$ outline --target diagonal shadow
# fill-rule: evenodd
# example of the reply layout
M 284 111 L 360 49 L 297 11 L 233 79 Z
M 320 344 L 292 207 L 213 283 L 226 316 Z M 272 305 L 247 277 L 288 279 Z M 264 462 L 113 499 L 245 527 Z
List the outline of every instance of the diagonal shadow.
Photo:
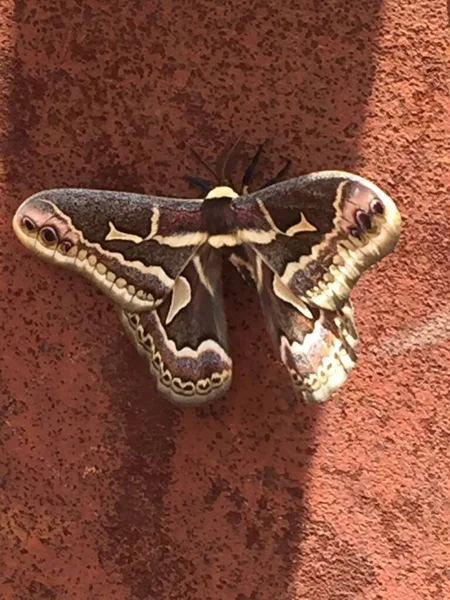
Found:
M 313 529 L 307 511 L 308 469 L 316 448 L 315 432 L 320 409 L 293 403 L 290 386 L 267 337 L 255 295 L 230 271 L 225 277 L 235 370 L 234 385 L 226 398 L 205 409 L 179 410 L 158 398 L 146 370 L 127 341 L 108 302 L 85 282 L 30 258 L 13 238 L 8 224 L 16 207 L 28 194 L 48 187 L 95 187 L 164 194 L 189 194 L 180 177 L 193 169 L 186 147 L 194 140 L 198 151 L 211 158 L 244 129 L 251 145 L 272 137 L 273 145 L 263 179 L 278 166 L 278 156 L 290 155 L 299 172 L 332 168 L 359 169 L 358 148 L 373 77 L 381 4 L 371 0 L 282 3 L 272 0 L 257 6 L 237 0 L 222 5 L 204 0 L 191 3 L 86 2 L 46 0 L 33 4 L 20 0 L 15 3 L 16 55 L 9 68 L 15 75 L 8 108 L 11 129 L 3 149 L 7 175 L 7 200 L 1 208 L 3 229 L 11 249 L 2 256 L 6 273 L 4 335 L 9 347 L 2 350 L 6 387 L 2 398 L 13 396 L 22 409 L 13 415 L 27 452 L 7 444 L 8 468 L 17 474 L 8 491 L 10 503 L 27 523 L 28 538 L 20 535 L 11 546 L 9 585 L 33 599 L 69 594 L 74 598 L 115 597 L 147 600 L 171 598 L 254 600 L 290 599 L 298 565 L 315 561 L 302 553 L 302 544 Z M 337 577 L 351 595 L 369 586 L 374 570 L 365 558 L 355 554 L 350 562 L 327 572 L 329 590 Z M 302 582 L 306 590 L 314 590 L 314 575 Z M 37 436 L 34 424 L 43 423 Z

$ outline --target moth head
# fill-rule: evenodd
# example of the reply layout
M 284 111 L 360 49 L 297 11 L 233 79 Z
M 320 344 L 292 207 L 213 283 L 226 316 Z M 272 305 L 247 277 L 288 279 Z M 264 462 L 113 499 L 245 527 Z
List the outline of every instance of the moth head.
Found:
M 230 186 L 221 185 L 213 188 L 206 196 L 205 200 L 216 198 L 226 198 L 233 199 L 238 197 L 238 195 Z
M 55 204 L 45 198 L 45 192 L 41 192 L 30 197 L 20 206 L 13 218 L 13 228 L 16 235 L 23 245 L 35 253 L 47 259 L 55 259 L 58 255 L 65 256 L 76 256 L 78 240 L 75 233 L 69 224 L 67 217 L 59 210 Z

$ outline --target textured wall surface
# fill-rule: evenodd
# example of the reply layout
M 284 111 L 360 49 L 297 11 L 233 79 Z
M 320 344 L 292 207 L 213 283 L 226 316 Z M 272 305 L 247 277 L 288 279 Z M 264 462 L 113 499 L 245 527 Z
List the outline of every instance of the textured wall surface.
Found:
M 3 0 L 0 9 L 0 121 L 1 135 L 0 358 L 0 597 L 4 600 L 317 600 L 441 600 L 450 598 L 450 234 L 450 65 L 448 16 L 444 3 L 427 0 L 263 2 L 196 0 L 191 1 Z M 234 273 L 226 272 L 228 316 L 235 367 L 234 383 L 227 397 L 207 408 L 179 410 L 157 396 L 146 367 L 124 335 L 111 304 L 85 280 L 37 260 L 16 241 L 9 224 L 16 208 L 29 194 L 47 187 L 96 187 L 163 194 L 194 195 L 181 176 L 188 171 L 203 175 L 188 150 L 191 145 L 211 160 L 245 130 L 247 158 L 262 139 L 271 139 L 259 177 L 267 179 L 288 155 L 295 162 L 291 174 L 340 167 L 371 178 L 395 198 L 406 223 L 398 250 L 365 275 L 353 294 L 361 340 L 360 360 L 345 386 L 325 405 L 313 408 L 294 401 L 290 385 L 265 332 L 257 298 Z

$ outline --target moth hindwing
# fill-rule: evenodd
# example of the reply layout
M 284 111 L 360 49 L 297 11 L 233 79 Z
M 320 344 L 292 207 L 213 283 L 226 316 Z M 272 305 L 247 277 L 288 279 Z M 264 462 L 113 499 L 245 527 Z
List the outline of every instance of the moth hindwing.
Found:
M 20 206 L 13 219 L 13 226 L 19 240 L 34 253 L 51 262 L 76 270 L 94 282 L 118 307 L 122 323 L 140 352 L 146 356 L 161 393 L 171 401 L 186 404 L 199 404 L 223 395 L 230 385 L 232 366 L 228 348 L 221 284 L 221 256 L 225 250 L 232 264 L 256 286 L 269 330 L 298 393 L 307 401 L 325 401 L 346 379 L 356 360 L 357 336 L 349 295 L 352 289 L 364 271 L 394 249 L 400 233 L 401 219 L 393 200 L 373 183 L 353 174 L 336 171 L 324 171 L 275 184 L 256 192 L 240 195 L 223 182 L 211 188 L 204 199 L 175 199 L 85 189 L 55 189 L 34 194 Z
M 177 280 L 169 295 L 157 309 L 140 313 L 121 311 L 121 320 L 140 353 L 145 355 L 162 394 L 171 401 L 186 404 L 200 404 L 211 400 L 223 394 L 230 386 L 232 363 L 228 351 L 228 344 L 222 294 L 221 267 L 221 256 L 219 251 L 204 245 L 182 273 L 190 285 L 191 295 L 187 298 L 184 286 L 179 288 Z

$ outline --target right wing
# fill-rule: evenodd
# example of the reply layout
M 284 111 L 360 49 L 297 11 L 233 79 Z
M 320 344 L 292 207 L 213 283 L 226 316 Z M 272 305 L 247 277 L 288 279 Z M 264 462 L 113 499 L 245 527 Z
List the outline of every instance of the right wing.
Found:
M 346 380 L 357 359 L 356 353 L 358 341 L 351 302 L 347 300 L 339 310 L 331 311 L 312 307 L 296 297 L 274 272 L 263 262 L 261 258 L 250 250 L 249 253 L 264 314 L 269 332 L 291 377 L 295 391 L 307 402 L 321 402 L 327 400 Z

